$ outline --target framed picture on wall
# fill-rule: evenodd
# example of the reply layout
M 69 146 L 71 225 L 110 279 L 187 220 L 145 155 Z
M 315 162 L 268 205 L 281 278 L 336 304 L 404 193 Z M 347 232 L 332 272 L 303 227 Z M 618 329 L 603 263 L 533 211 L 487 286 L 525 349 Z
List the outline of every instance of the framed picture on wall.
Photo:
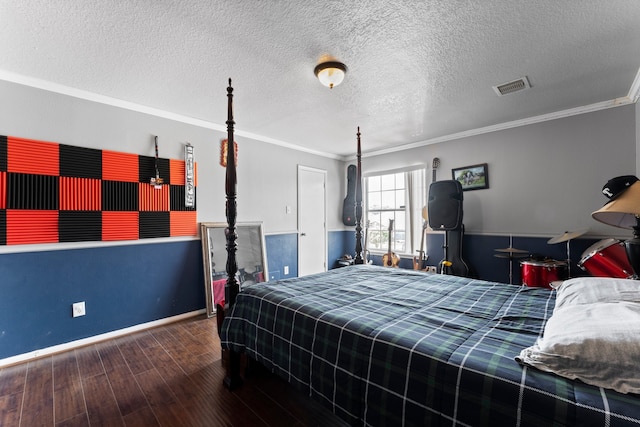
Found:
M 203 258 L 207 315 L 211 318 L 216 312 L 216 305 L 225 305 L 225 286 L 227 281 L 226 264 L 227 260 L 226 237 L 225 231 L 228 223 L 222 222 L 204 222 L 200 224 Z M 238 266 L 236 278 L 241 287 L 269 280 L 268 276 L 264 236 L 261 222 L 236 223 L 237 241 L 236 261 Z
M 471 190 L 484 189 L 489 188 L 488 167 L 487 163 L 479 164 L 452 169 L 452 178 L 461 183 L 463 191 Z

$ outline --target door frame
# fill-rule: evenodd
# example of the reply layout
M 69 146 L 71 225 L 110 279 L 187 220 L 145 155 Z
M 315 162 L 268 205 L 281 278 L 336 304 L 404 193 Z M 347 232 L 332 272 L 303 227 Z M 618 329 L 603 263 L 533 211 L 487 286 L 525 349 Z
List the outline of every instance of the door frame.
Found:
M 298 164 L 297 171 L 297 198 L 298 202 L 297 213 L 297 226 L 298 248 L 298 276 L 301 276 L 300 272 L 301 262 L 301 246 L 300 242 L 301 234 L 300 226 L 301 220 L 300 218 L 301 214 L 300 203 L 301 197 L 300 197 L 302 190 L 300 183 L 300 171 L 305 171 L 318 173 L 322 174 L 323 180 L 323 200 L 324 210 L 323 215 L 324 219 L 323 224 L 324 246 L 323 251 L 323 257 L 324 271 L 328 271 L 328 241 L 327 218 L 327 193 L 326 189 L 327 185 L 327 177 L 328 175 L 326 170 L 317 168 L 310 167 Z

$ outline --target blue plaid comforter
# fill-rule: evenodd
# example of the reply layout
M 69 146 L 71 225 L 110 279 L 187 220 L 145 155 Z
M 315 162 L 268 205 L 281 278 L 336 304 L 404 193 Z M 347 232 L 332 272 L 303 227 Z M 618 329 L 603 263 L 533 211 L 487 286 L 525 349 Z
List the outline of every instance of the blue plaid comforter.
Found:
M 401 269 L 362 265 L 342 268 L 316 275 L 249 286 L 243 289 L 221 330 L 223 348 L 243 352 L 317 399 L 350 424 L 370 426 L 544 426 L 551 425 L 580 426 L 640 426 L 640 396 L 623 394 L 573 381 L 519 365 L 513 358 L 524 348 L 533 344 L 554 310 L 555 292 L 540 288 L 530 288 L 445 275 L 438 275 Z

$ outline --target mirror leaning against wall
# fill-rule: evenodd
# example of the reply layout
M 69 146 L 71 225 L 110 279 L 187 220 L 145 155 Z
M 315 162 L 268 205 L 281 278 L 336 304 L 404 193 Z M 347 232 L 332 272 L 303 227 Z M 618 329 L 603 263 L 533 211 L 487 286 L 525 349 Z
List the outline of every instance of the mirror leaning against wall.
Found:
M 203 257 L 207 317 L 212 317 L 216 312 L 216 304 L 224 306 L 225 292 L 225 286 L 227 279 L 226 266 L 227 254 L 225 230 L 228 224 L 224 222 L 201 222 L 200 229 Z M 236 277 L 241 289 L 246 286 L 268 280 L 268 273 L 263 228 L 261 222 L 244 222 L 236 224 L 237 240 L 237 247 L 236 258 L 238 266 Z

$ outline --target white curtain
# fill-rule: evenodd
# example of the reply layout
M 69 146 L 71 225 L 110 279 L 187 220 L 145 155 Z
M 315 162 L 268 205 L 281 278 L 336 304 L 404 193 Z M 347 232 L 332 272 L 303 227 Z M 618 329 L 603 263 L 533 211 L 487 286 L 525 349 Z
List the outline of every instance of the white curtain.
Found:
M 426 172 L 424 168 L 406 172 L 407 186 L 407 208 L 406 213 L 407 235 L 407 252 L 417 256 L 416 251 L 420 250 L 421 234 L 423 230 L 423 207 L 425 207 L 427 202 L 427 197 Z

